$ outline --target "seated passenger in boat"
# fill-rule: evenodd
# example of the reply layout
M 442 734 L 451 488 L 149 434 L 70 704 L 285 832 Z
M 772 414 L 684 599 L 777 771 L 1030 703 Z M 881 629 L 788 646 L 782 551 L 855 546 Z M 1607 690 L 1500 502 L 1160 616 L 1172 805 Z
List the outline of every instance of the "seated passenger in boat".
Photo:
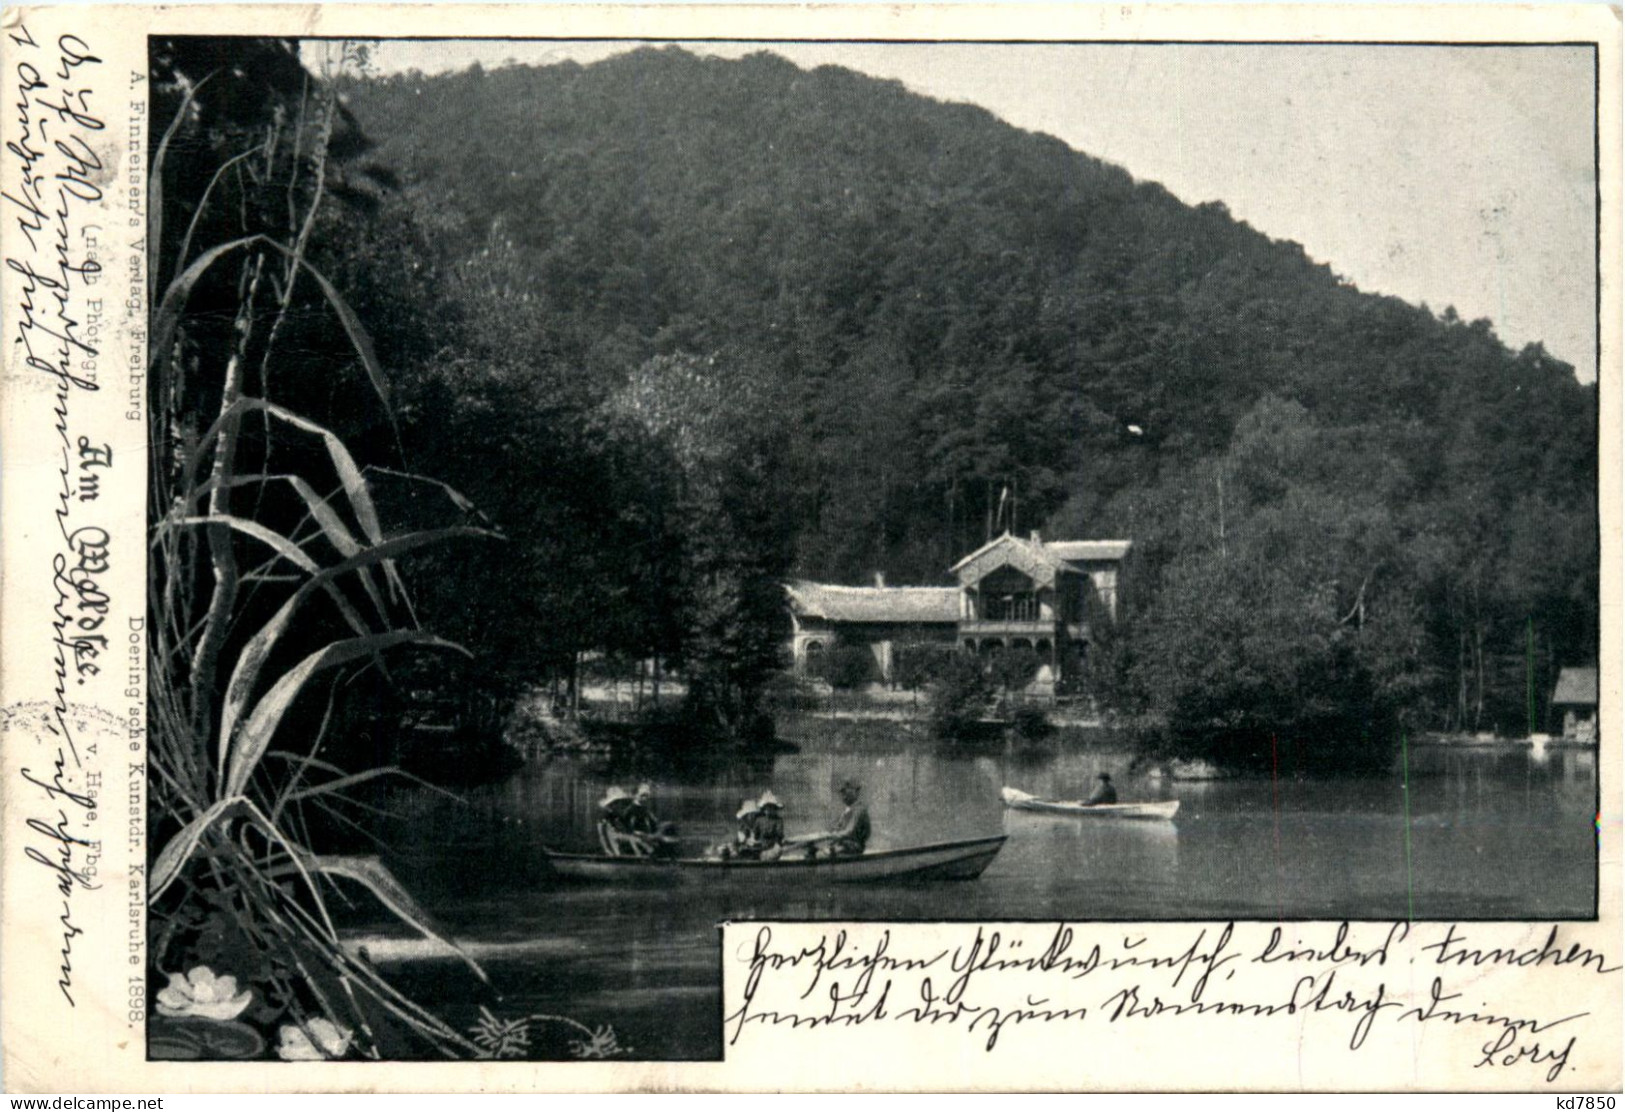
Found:
M 765 860 L 775 860 L 781 854 L 785 839 L 783 812 L 779 799 L 770 790 L 764 792 L 758 803 L 758 813 L 753 821 L 753 836 L 758 856 Z
M 614 856 L 645 856 L 649 851 L 642 839 L 632 831 L 630 812 L 633 801 L 631 796 L 619 786 L 610 786 L 600 801 L 598 829 L 600 844 L 605 853 Z
M 712 855 L 725 860 L 737 858 L 750 859 L 760 855 L 760 846 L 756 839 L 755 824 L 759 814 L 759 805 L 755 799 L 745 799 L 736 813 L 736 829 L 732 839 L 719 845 L 712 851 Z
M 653 811 L 653 788 L 649 782 L 639 784 L 626 813 L 631 834 L 644 844 L 648 855 L 661 858 L 675 858 L 678 854 L 678 840 L 676 826 L 669 822 L 661 822 Z
M 740 809 L 736 814 L 738 824 L 735 836 L 735 848 L 743 855 L 760 850 L 760 844 L 757 834 L 757 825 L 760 814 L 759 802 L 753 798 L 742 801 Z
M 1117 804 L 1118 796 L 1109 774 L 1102 772 L 1097 777 L 1097 784 L 1090 796 L 1086 801 L 1086 805 Z

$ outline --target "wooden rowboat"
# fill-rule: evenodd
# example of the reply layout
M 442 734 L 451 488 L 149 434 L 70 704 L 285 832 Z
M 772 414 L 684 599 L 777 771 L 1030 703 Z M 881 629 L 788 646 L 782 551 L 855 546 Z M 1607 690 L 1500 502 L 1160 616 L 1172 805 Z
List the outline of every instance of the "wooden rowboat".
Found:
M 1001 791 L 1005 805 L 1013 809 L 1084 817 L 1138 820 L 1173 820 L 1179 808 L 1179 801 L 1102 804 L 1087 804 L 1082 801 L 1059 801 L 1042 799 L 1006 785 Z
M 973 879 L 981 874 L 1003 846 L 1006 835 L 988 837 L 843 857 L 810 859 L 790 855 L 775 861 L 698 858 L 665 860 L 549 852 L 548 860 L 557 876 L 572 880 L 622 884 L 741 885 L 808 885 L 889 881 L 906 882 Z

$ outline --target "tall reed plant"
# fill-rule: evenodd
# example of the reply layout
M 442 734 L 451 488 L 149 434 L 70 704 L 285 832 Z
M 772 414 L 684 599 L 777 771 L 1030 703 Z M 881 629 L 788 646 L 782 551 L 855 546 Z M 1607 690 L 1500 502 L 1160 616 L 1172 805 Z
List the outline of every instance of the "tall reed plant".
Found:
M 360 825 L 361 788 L 404 772 L 393 766 L 347 768 L 329 759 L 330 728 L 343 684 L 367 670 L 386 680 L 391 657 L 402 651 L 462 652 L 416 624 L 399 558 L 425 546 L 492 535 L 471 521 L 468 504 L 449 488 L 391 467 L 389 482 L 415 482 L 446 505 L 445 524 L 399 532 L 386 528 L 377 488 L 382 471 L 364 463 L 342 435 L 295 403 L 328 368 L 367 382 L 383 427 L 391 424 L 389 383 L 362 320 L 310 258 L 343 111 L 330 85 L 308 76 L 283 44 L 267 44 L 263 72 L 240 65 L 174 81 L 179 104 L 155 148 L 151 169 L 151 380 L 153 384 L 149 576 L 150 966 L 159 984 L 148 1042 L 154 1056 L 323 1058 L 416 1050 L 470 1056 L 483 1049 L 397 990 L 339 936 L 331 903 L 365 891 L 402 923 L 462 957 L 474 977 L 486 976 L 435 924 L 376 856 L 320 852 L 320 831 Z M 256 72 L 282 75 L 274 106 L 249 125 L 212 127 L 205 106 L 213 85 L 229 101 Z M 191 167 L 213 149 L 217 166 L 192 198 L 174 195 L 200 180 L 172 166 L 181 148 Z M 330 340 L 324 357 L 312 359 L 312 336 Z

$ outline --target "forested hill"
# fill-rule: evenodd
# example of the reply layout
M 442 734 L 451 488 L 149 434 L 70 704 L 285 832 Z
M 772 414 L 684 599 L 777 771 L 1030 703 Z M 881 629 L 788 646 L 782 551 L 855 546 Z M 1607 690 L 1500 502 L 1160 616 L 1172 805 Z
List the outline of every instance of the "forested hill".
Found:
M 1508 354 L 1483 327 L 1444 322 L 1396 300 L 1362 296 L 1292 244 L 1275 242 L 1230 218 L 1221 205 L 1186 206 L 1155 185 L 969 106 L 944 104 L 833 66 L 807 72 L 766 53 L 737 61 L 701 58 L 670 47 L 595 63 L 392 78 L 354 91 L 350 102 L 387 160 L 434 189 L 470 253 L 494 235 L 514 248 L 517 273 L 550 335 L 536 345 L 610 383 L 655 353 L 730 353 L 791 384 L 815 494 L 799 555 L 802 573 L 852 579 L 876 567 L 909 579 L 932 579 L 985 532 L 988 494 L 1013 483 L 1022 525 L 1122 533 L 1130 521 L 1105 507 L 1113 493 L 1154 478 L 1160 466 L 1223 447 L 1237 418 L 1266 393 L 1296 400 L 1322 425 L 1394 421 L 1443 429 L 1496 406 L 1493 452 L 1561 441 L 1545 479 L 1583 491 L 1589 398 L 1566 367 L 1538 353 Z
M 1462 707 L 1461 676 L 1521 660 L 1526 624 L 1541 630 L 1548 665 L 1587 651 L 1594 640 L 1594 391 L 1537 346 L 1512 353 L 1481 323 L 1359 291 L 1291 243 L 1275 241 L 1232 218 L 1222 204 L 1187 206 L 1156 185 L 973 107 L 942 103 L 836 67 L 806 71 L 767 53 L 726 61 L 669 49 L 639 51 L 594 64 L 387 77 L 349 86 L 348 101 L 456 287 L 469 326 L 517 356 L 557 394 L 613 410 L 636 384 L 686 373 L 756 400 L 742 418 L 781 430 L 776 466 L 796 574 L 851 583 L 883 568 L 894 582 L 940 582 L 950 562 L 984 540 L 1007 487 L 1018 527 L 1057 536 L 1132 536 L 1143 543 L 1145 610 L 1193 552 L 1248 552 L 1264 563 L 1293 561 L 1268 538 L 1320 533 L 1332 563 L 1306 572 L 1340 614 L 1393 590 L 1430 646 L 1427 680 Z M 1273 534 L 1248 522 L 1285 507 L 1304 513 Z

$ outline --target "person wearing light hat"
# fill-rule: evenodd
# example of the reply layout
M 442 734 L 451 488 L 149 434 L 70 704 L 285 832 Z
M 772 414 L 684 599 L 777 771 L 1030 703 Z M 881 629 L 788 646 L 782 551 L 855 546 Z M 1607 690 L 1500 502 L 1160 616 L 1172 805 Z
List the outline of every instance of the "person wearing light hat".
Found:
M 750 858 L 756 856 L 756 845 L 754 839 L 754 825 L 759 809 L 755 799 L 744 799 L 736 813 L 737 824 L 733 839 L 718 845 L 711 852 L 712 856 L 727 860 L 737 857 Z
M 753 824 L 755 841 L 765 856 L 770 850 L 775 857 L 783 844 L 785 836 L 782 806 L 779 800 L 770 789 L 763 793 L 758 802 L 759 813 Z
M 638 841 L 631 831 L 630 813 L 632 798 L 626 791 L 618 786 L 609 786 L 599 804 L 599 836 L 605 851 L 615 855 L 635 855 L 639 854 Z
M 619 833 L 630 833 L 629 812 L 632 802 L 632 797 L 625 789 L 612 785 L 607 789 L 603 798 L 599 801 L 600 817 Z
M 756 799 L 747 799 L 742 802 L 736 817 L 738 824 L 735 841 L 735 851 L 741 856 L 756 856 L 760 848 L 756 833 L 756 826 L 760 813 L 760 807 Z
M 653 786 L 648 781 L 639 784 L 627 810 L 627 820 L 631 833 L 643 841 L 653 857 L 676 857 L 678 852 L 678 833 L 674 824 L 660 821 L 653 810 Z

